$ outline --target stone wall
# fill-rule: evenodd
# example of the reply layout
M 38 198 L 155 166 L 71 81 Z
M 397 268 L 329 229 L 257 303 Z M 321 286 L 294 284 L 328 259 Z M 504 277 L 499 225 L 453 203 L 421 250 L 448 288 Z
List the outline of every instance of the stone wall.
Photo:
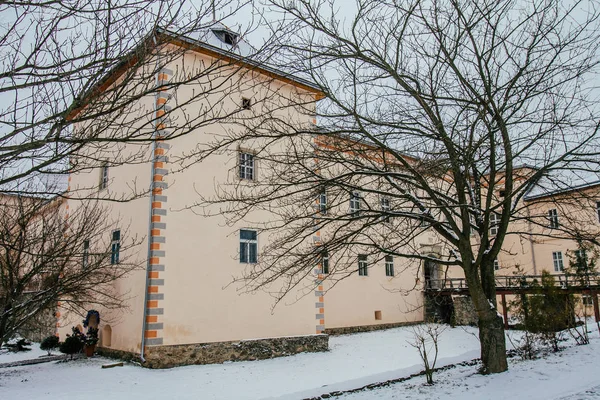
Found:
M 453 296 L 454 310 L 454 323 L 457 325 L 467 325 L 476 326 L 478 322 L 478 316 L 471 298 L 470 296 Z
M 141 365 L 151 368 L 168 368 L 185 365 L 221 363 L 227 361 L 257 360 L 290 355 L 303 352 L 319 352 L 328 350 L 328 335 L 320 334 L 316 335 L 272 338 L 267 339 L 209 343 L 146 347 L 145 362 Z
M 418 321 L 414 322 L 407 322 L 391 323 L 371 325 L 355 326 L 350 327 L 328 328 L 325 329 L 325 333 L 331 335 L 339 335 L 356 333 L 365 332 L 388 329 L 405 326 L 408 326 L 422 323 L 422 321 Z

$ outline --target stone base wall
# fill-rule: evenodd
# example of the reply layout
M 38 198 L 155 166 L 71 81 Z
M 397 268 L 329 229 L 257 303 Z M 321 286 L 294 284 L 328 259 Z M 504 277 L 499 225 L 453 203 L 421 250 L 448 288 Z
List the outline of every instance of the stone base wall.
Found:
M 319 352 L 328 350 L 328 335 L 324 334 L 319 335 L 284 337 L 253 340 L 177 345 L 155 346 L 147 347 L 145 353 L 145 361 L 142 365 L 149 368 L 168 368 L 185 365 L 221 363 L 227 361 L 257 360 L 290 355 L 303 352 Z
M 454 310 L 454 323 L 457 325 L 467 325 L 476 326 L 478 323 L 478 316 L 471 298 L 470 296 L 453 296 Z
M 132 362 L 140 362 L 140 354 L 121 350 L 113 349 L 106 347 L 96 347 L 95 353 L 104 357 L 111 358 L 124 361 Z
M 415 325 L 424 322 L 422 321 L 417 321 L 413 322 L 405 322 L 391 323 L 371 325 L 355 326 L 349 327 L 327 328 L 325 329 L 325 333 L 329 335 L 339 335 L 357 333 L 363 332 L 367 332 L 379 330 L 384 330 L 398 327 Z

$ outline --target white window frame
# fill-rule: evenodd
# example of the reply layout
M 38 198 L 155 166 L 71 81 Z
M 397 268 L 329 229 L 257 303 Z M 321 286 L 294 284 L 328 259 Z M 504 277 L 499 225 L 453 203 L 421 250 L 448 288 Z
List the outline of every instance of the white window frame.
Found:
M 245 264 L 256 264 L 258 260 L 258 231 L 254 229 L 248 228 L 244 228 L 239 230 L 239 253 L 240 251 L 239 259 L 240 263 Z M 249 232 L 253 232 L 255 239 L 248 239 L 242 238 L 242 231 Z M 251 258 L 252 253 L 251 248 L 254 247 L 254 259 Z
M 321 188 L 321 189 L 318 196 L 318 209 L 320 214 L 323 215 L 327 215 L 328 208 L 327 201 L 328 201 L 327 192 L 325 188 Z
M 380 200 L 380 204 L 382 213 L 381 217 L 384 223 L 389 223 L 391 222 L 391 218 L 389 214 L 391 210 L 391 201 L 389 197 L 381 197 Z
M 560 272 L 564 271 L 564 261 L 563 256 L 561 251 L 554 251 L 556 252 L 552 252 L 552 256 L 554 268 L 555 273 L 556 272 Z
M 577 249 L 573 251 L 573 254 L 575 258 L 575 262 L 573 266 L 573 267 L 578 268 L 577 262 L 581 257 L 585 263 L 584 267 L 586 267 L 587 269 L 588 263 L 588 257 L 587 252 L 583 249 Z
M 255 154 L 245 151 L 240 150 L 238 153 L 238 179 L 256 181 L 256 159 Z
M 395 272 L 394 271 L 394 265 L 393 256 L 389 255 L 386 255 L 384 261 L 385 259 L 385 272 L 386 276 L 391 277 L 393 277 Z
M 321 273 L 324 274 L 329 274 L 329 255 L 327 250 L 323 249 L 321 252 Z
M 107 162 L 103 163 L 100 169 L 100 177 L 99 190 L 103 190 L 107 188 L 109 181 L 109 167 Z
M 349 207 L 349 211 L 352 216 L 357 216 L 360 214 L 361 210 L 361 196 L 359 192 L 357 191 L 353 191 L 350 196 Z
M 489 230 L 490 236 L 494 236 L 498 234 L 499 228 L 499 224 L 501 219 L 500 215 L 494 212 L 491 212 L 490 215 Z
M 559 226 L 559 221 L 557 209 L 553 208 L 555 209 L 549 209 L 548 212 L 548 219 L 549 223 L 548 227 L 551 229 L 558 229 L 560 225 Z
M 118 228 L 117 230 L 112 231 L 111 238 L 111 265 L 119 264 L 120 262 L 120 252 L 121 236 L 121 232 Z M 119 236 L 115 240 L 115 235 Z
M 496 257 L 493 261 L 494 270 L 497 271 L 500 269 L 500 265 L 498 260 Z
M 361 276 L 368 276 L 368 267 L 367 256 L 365 255 L 359 255 L 358 258 L 358 275 Z

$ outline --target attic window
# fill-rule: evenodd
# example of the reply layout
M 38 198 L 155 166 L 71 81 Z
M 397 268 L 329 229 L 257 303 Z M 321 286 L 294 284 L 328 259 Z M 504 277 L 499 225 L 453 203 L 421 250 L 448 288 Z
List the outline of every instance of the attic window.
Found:
M 251 109 L 251 100 L 248 98 L 244 98 L 243 96 L 242 101 L 242 109 L 247 110 Z
M 237 44 L 239 37 L 239 35 L 233 32 L 227 30 L 221 29 L 216 29 L 211 31 L 216 35 L 219 40 L 231 46 L 233 46 Z

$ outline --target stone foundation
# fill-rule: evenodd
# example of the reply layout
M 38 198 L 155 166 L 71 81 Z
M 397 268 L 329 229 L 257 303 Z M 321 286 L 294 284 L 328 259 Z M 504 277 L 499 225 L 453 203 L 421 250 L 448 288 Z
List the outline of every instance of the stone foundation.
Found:
M 454 323 L 457 325 L 466 325 L 477 326 L 478 322 L 478 316 L 471 298 L 470 296 L 453 296 L 454 310 Z
M 391 323 L 371 325 L 355 326 L 349 327 L 327 328 L 325 329 L 325 333 L 329 335 L 339 335 L 357 333 L 363 332 L 367 332 L 379 330 L 384 330 L 398 327 L 414 325 L 422 323 L 424 321 L 416 321 L 412 322 L 405 322 Z
M 153 346 L 147 347 L 145 353 L 145 361 L 142 365 L 149 368 L 168 368 L 185 365 L 221 363 L 227 361 L 234 361 L 257 360 L 290 355 L 303 352 L 319 352 L 328 350 L 328 335 L 320 334 L 318 335 L 284 337 L 253 340 L 177 345 Z
M 140 354 L 121 350 L 113 349 L 106 347 L 96 347 L 95 353 L 104 357 L 130 362 L 140 362 Z

